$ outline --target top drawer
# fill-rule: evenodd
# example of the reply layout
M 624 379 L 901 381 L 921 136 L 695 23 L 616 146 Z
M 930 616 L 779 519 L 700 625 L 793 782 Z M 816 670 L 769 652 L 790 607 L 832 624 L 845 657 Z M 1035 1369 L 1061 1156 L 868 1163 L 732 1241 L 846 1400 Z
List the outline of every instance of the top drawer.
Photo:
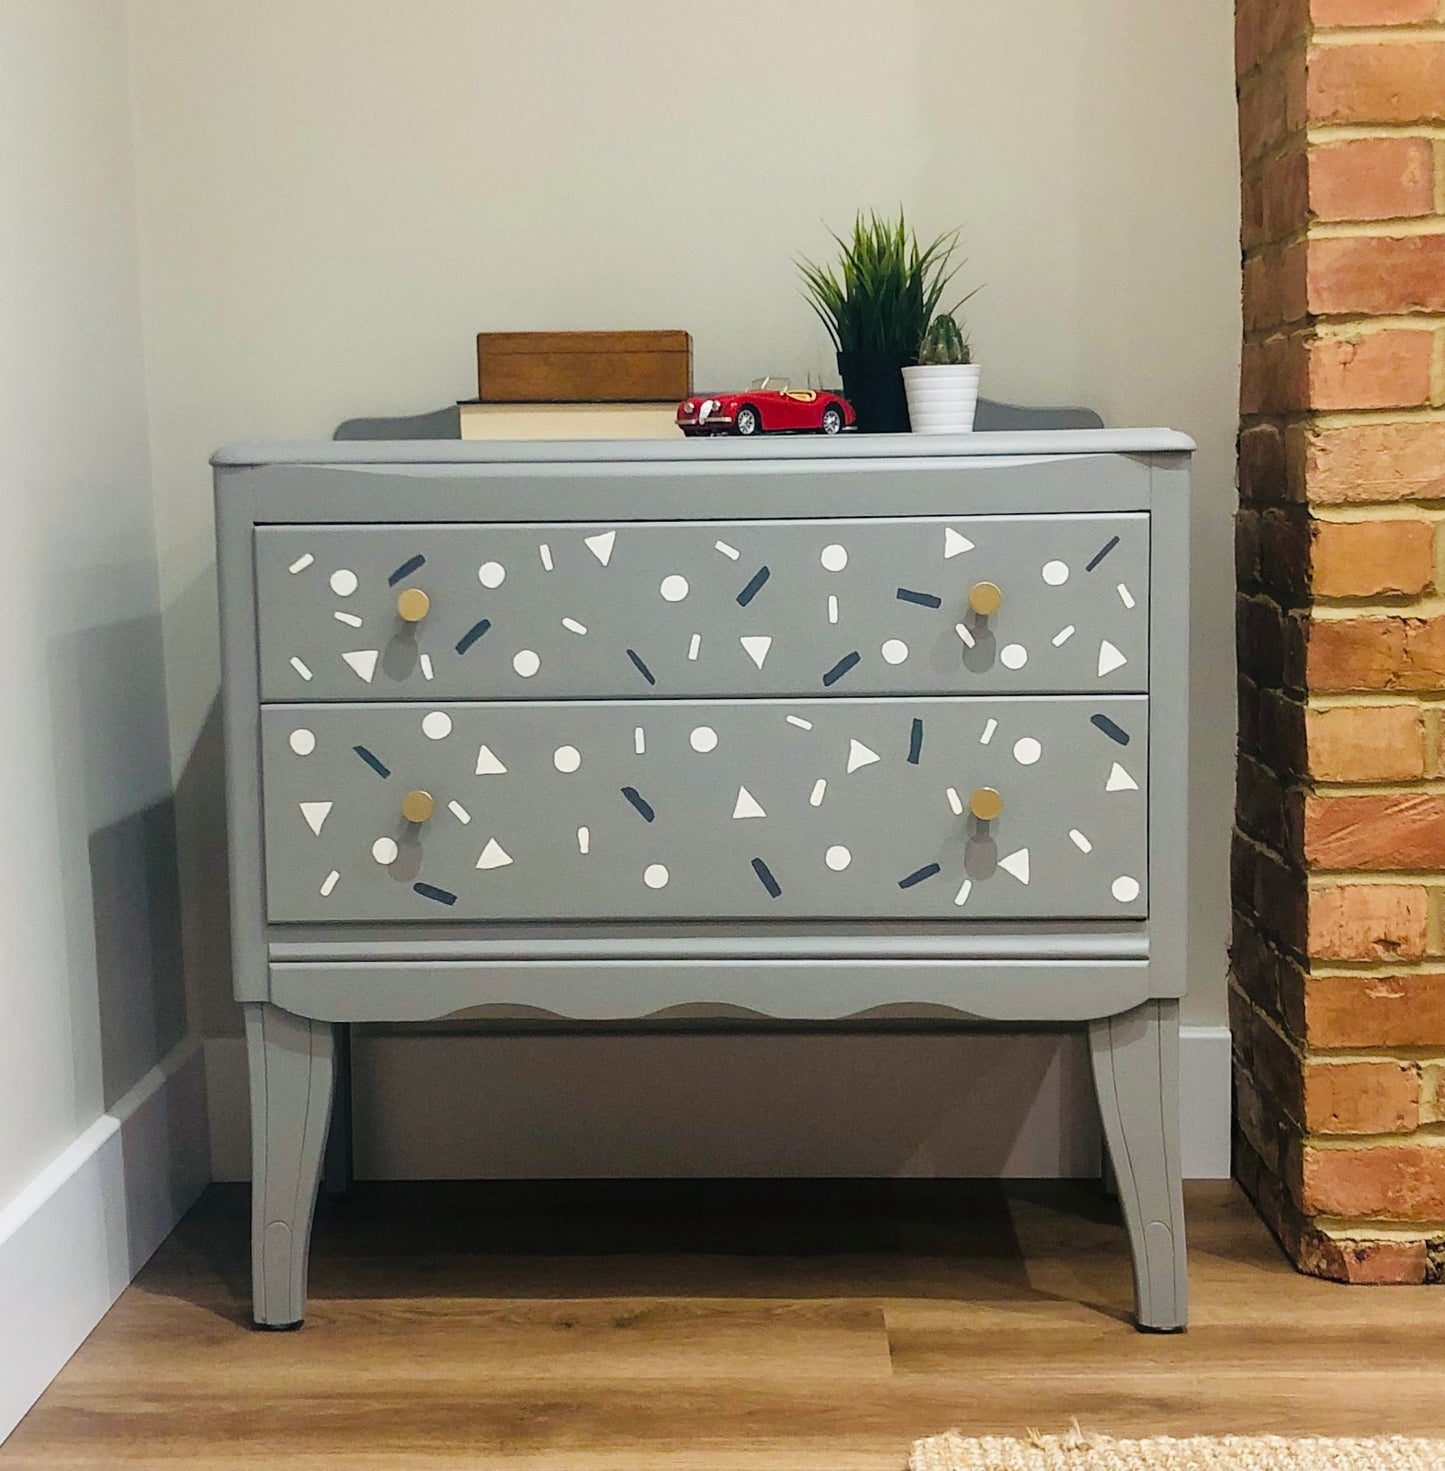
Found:
M 610 698 L 1146 691 L 1148 627 L 1148 516 L 1132 513 L 908 518 L 664 522 L 262 526 L 255 539 L 261 692 L 264 700 Z

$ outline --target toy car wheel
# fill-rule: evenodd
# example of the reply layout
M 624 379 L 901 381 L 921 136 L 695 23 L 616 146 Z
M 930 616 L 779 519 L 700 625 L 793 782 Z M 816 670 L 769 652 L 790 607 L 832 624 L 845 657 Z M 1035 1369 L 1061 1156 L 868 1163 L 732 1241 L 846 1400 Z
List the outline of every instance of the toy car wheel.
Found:
M 839 433 L 843 427 L 843 414 L 841 408 L 836 404 L 830 404 L 823 412 L 820 425 L 821 432 L 826 435 L 833 435 Z
M 681 429 L 682 434 L 686 437 L 701 437 L 704 431 L 696 426 L 686 426 Z
M 743 405 L 737 411 L 735 419 L 735 431 L 742 436 L 749 436 L 759 433 L 762 427 L 760 416 L 756 408 L 751 405 Z

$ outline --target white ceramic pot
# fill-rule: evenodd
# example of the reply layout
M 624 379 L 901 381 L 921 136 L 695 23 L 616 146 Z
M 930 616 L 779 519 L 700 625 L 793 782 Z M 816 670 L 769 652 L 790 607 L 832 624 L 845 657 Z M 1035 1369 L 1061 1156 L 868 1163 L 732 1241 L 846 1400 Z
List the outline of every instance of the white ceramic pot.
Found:
M 903 372 L 912 433 L 968 433 L 973 429 L 979 390 L 980 364 L 918 365 L 903 368 Z

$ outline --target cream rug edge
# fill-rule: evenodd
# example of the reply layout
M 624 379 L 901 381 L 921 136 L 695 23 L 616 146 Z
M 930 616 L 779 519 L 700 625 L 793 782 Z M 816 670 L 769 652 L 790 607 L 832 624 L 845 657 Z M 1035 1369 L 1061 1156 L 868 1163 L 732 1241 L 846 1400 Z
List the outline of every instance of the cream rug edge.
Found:
M 915 1441 L 908 1462 L 908 1471 L 1445 1471 L 1445 1441 L 1401 1438 L 1286 1438 L 1274 1436 L 1168 1437 L 1122 1440 L 1075 1430 L 1061 1437 L 1030 1433 L 1026 1438 L 965 1436 L 957 1430 Z

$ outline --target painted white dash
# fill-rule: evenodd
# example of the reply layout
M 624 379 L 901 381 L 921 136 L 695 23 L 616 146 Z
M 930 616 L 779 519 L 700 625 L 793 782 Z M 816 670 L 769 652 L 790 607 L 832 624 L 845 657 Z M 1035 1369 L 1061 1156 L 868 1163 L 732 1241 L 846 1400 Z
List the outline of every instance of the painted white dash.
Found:
M 997 729 L 998 724 L 997 720 L 993 718 L 989 718 L 986 723 L 980 738 L 980 744 L 988 745 Z
M 965 904 L 971 892 L 972 886 L 972 880 L 965 879 L 958 890 L 953 902 L 957 906 L 961 906 Z
M 1062 629 L 1053 637 L 1052 642 L 1053 646 L 1058 647 L 1063 645 L 1076 631 L 1074 625 L 1068 625 Z
M 801 717 L 790 714 L 786 716 L 787 722 L 803 730 L 810 730 L 813 728 L 812 723 Z
M 1071 829 L 1068 835 L 1075 845 L 1082 852 L 1086 854 L 1092 851 L 1092 844 L 1085 834 L 1077 829 Z
M 551 550 L 548 544 L 544 542 L 539 545 L 539 554 L 541 562 L 545 570 L 550 572 L 554 569 L 554 565 Z
M 955 626 L 955 631 L 967 648 L 973 648 L 975 645 L 975 638 L 965 624 L 958 622 Z
M 561 620 L 564 628 L 578 635 L 587 635 L 587 628 L 578 621 L 569 617 L 566 617 Z
M 645 754 L 645 732 L 643 727 L 636 727 L 634 731 L 634 749 L 636 754 Z
M 577 829 L 577 839 L 580 854 L 587 855 L 590 850 L 590 832 L 588 826 L 582 826 Z
M 291 666 L 303 679 L 310 681 L 313 677 L 312 670 L 298 657 L 292 656 L 289 661 Z
M 952 787 L 948 787 L 945 792 L 951 809 L 956 816 L 963 816 L 964 807 L 958 791 Z
M 453 800 L 448 803 L 449 809 L 458 820 L 465 825 L 470 823 L 471 819 L 471 814 L 458 802 Z
M 1125 583 L 1120 582 L 1117 586 L 1117 592 L 1124 606 L 1128 609 L 1133 609 L 1136 601 Z
M 810 805 L 817 807 L 823 803 L 826 790 L 826 779 L 820 778 L 815 782 L 810 795 Z
M 419 663 L 424 679 L 431 681 L 434 677 L 434 671 L 431 657 L 425 653 L 419 655 Z
M 292 563 L 287 570 L 292 574 L 297 574 L 313 564 L 315 559 L 311 553 L 305 553 Z M 323 888 L 323 893 L 329 892 Z
M 333 615 L 336 620 L 350 627 L 357 628 L 363 626 L 363 618 L 354 614 L 337 610 Z
M 328 897 L 335 887 L 340 877 L 338 870 L 332 870 L 323 882 L 319 890 L 321 897 Z
M 696 661 L 698 657 L 700 648 L 700 634 L 695 633 L 691 635 L 687 657 L 691 661 Z
M 715 544 L 715 549 L 732 560 L 736 560 L 741 556 L 738 550 L 722 540 L 718 540 Z
M 830 624 L 837 625 L 839 617 L 839 610 L 838 599 L 836 595 L 829 595 L 827 603 L 828 613 L 828 620 Z

